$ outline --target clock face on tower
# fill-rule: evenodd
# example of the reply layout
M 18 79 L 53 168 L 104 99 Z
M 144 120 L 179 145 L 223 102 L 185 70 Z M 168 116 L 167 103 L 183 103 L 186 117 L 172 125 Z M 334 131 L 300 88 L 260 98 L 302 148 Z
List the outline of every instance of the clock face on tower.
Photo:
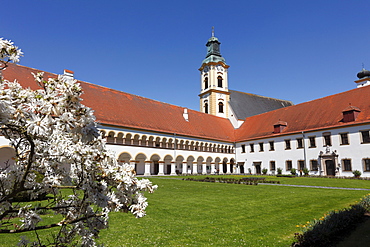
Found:
M 223 67 L 220 65 L 219 65 L 216 67 L 217 71 L 221 71 L 222 72 L 223 71 Z

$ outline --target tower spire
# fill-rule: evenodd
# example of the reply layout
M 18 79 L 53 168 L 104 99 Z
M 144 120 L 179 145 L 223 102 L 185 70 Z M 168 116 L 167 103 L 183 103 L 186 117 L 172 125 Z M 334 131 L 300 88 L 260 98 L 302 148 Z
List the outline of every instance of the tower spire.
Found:
M 214 26 L 212 26 L 212 37 L 214 37 Z

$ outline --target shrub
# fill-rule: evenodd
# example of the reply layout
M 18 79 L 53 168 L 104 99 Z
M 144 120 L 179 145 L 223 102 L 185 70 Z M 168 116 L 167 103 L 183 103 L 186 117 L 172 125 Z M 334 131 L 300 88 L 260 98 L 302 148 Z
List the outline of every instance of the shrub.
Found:
M 360 177 L 362 173 L 360 171 L 356 170 L 354 171 L 353 172 L 354 176 L 356 177 Z
M 267 174 L 268 170 L 269 169 L 264 168 L 263 170 L 262 168 L 262 172 L 265 176 Z
M 307 176 L 309 174 L 309 170 L 305 167 L 303 170 L 304 175 Z
M 318 220 L 315 219 L 313 222 L 307 222 L 307 224 L 301 225 L 297 225 L 297 227 L 302 227 L 302 233 L 295 233 L 295 237 L 296 241 L 291 246 L 297 247 L 316 246 L 314 247 L 327 246 L 334 246 L 336 242 L 340 240 L 342 236 L 349 232 L 359 222 L 364 218 L 364 213 L 370 209 L 370 194 L 361 199 L 361 200 L 358 204 L 350 206 L 351 207 L 345 209 L 332 211 L 322 217 Z
M 296 175 L 296 171 L 298 171 L 294 168 L 291 169 L 291 174 L 294 175 Z
M 282 173 L 282 168 L 277 168 L 277 174 L 281 175 Z

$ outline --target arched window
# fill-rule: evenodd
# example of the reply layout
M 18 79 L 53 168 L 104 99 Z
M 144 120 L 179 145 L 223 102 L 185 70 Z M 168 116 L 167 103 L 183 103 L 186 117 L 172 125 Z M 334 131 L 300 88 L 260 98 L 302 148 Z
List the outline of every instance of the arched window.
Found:
M 205 103 L 204 106 L 204 112 L 208 114 L 208 103 Z
M 208 87 L 208 77 L 205 77 L 204 82 L 204 89 L 207 89 Z
M 218 105 L 219 107 L 219 113 L 223 113 L 224 111 L 224 104 L 221 102 L 220 101 Z
M 223 80 L 221 76 L 218 76 L 217 79 L 218 83 L 218 87 L 223 87 Z

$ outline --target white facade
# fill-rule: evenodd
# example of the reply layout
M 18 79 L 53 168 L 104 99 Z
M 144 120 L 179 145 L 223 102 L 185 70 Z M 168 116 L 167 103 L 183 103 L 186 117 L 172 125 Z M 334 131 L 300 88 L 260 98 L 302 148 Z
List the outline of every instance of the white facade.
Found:
M 366 165 L 370 157 L 370 143 L 364 143 L 362 139 L 362 131 L 369 131 L 370 124 L 364 125 L 355 125 L 348 127 L 298 133 L 290 135 L 284 135 L 263 139 L 258 139 L 241 142 L 236 144 L 236 160 L 239 165 L 243 165 L 246 172 L 250 169 L 252 173 L 260 173 L 263 168 L 268 169 L 268 174 L 276 174 L 278 167 L 282 169 L 283 174 L 290 174 L 290 168 L 296 168 L 298 173 L 301 169 L 300 164 L 309 169 L 311 175 L 353 176 L 353 171 L 357 170 L 361 172 L 363 176 L 370 177 L 370 166 Z M 332 160 L 334 167 L 334 174 L 331 174 L 330 167 L 330 163 L 326 160 Z M 325 136 L 330 136 L 330 145 L 326 145 Z M 313 138 L 315 141 L 315 147 L 311 143 Z M 275 167 L 271 167 L 271 162 L 275 162 Z M 263 145 L 264 151 L 260 150 L 260 145 Z M 290 148 L 286 145 L 290 140 Z M 317 168 L 313 165 L 317 160 Z M 291 161 L 291 167 L 289 167 L 289 161 Z M 301 138 L 303 142 L 299 143 Z M 251 146 L 252 144 L 254 149 L 253 151 Z M 270 146 L 273 145 L 273 150 Z

